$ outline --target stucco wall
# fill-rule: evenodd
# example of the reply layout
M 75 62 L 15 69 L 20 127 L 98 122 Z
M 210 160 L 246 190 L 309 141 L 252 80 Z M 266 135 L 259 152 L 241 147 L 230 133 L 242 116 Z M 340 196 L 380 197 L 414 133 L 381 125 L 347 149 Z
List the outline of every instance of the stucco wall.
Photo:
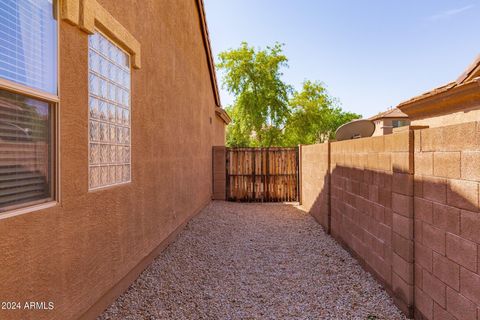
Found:
M 224 121 L 217 115 L 212 120 L 214 128 L 214 132 L 213 143 L 214 146 L 223 146 L 225 145 L 226 137 L 226 125 Z
M 200 26 L 200 21 L 195 0 L 140 1 L 98 0 L 140 42 L 142 50 L 142 69 L 132 71 L 132 183 L 88 193 L 88 117 L 87 34 L 75 26 L 60 21 L 60 113 L 61 203 L 53 208 L 0 220 L 0 301 L 53 301 L 56 308 L 52 311 L 0 311 L 0 319 L 75 319 L 83 315 L 138 264 L 156 248 L 175 230 L 209 202 L 212 190 L 212 146 L 224 144 L 223 124 L 215 114 L 215 103 Z
M 226 200 L 226 186 L 227 188 L 226 181 L 227 178 L 226 173 L 226 164 L 227 148 L 223 146 L 214 146 L 212 151 L 213 153 L 213 200 Z
M 375 130 L 372 136 L 377 136 L 391 134 L 393 131 L 393 121 L 397 120 L 402 121 L 408 121 L 408 119 L 404 118 L 383 118 L 385 119 L 376 120 L 374 121 L 375 125 Z
M 480 106 L 476 106 L 478 107 L 469 108 L 465 110 L 457 112 L 451 112 L 447 114 L 433 116 L 433 117 L 422 118 L 413 120 L 411 124 L 415 126 L 428 126 L 432 128 L 435 127 L 447 126 L 452 125 L 466 123 L 474 121 L 480 121 Z
M 383 121 L 381 118 L 380 120 L 376 120 L 374 121 L 375 127 L 374 134 L 373 132 L 372 136 L 378 136 L 383 135 Z

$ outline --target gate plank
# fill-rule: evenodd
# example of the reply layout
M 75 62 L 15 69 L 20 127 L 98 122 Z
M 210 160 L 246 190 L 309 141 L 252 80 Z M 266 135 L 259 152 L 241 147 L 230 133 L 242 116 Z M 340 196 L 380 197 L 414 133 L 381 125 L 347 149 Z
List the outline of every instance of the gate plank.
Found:
M 298 201 L 298 152 L 297 148 L 227 148 L 226 166 L 227 170 L 227 199 L 231 201 L 266 202 Z

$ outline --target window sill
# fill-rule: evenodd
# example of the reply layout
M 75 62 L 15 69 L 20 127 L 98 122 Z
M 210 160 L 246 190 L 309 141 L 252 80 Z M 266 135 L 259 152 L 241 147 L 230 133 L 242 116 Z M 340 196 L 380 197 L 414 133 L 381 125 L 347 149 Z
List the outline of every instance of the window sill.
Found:
M 39 204 L 33 205 L 26 207 L 15 209 L 3 212 L 0 212 L 0 220 L 9 218 L 20 215 L 29 213 L 46 209 L 54 207 L 58 205 L 58 201 L 50 201 Z
M 93 193 L 102 191 L 109 190 L 119 187 L 124 187 L 129 185 L 132 183 L 131 179 L 130 181 L 109 185 L 98 187 L 92 188 L 88 190 L 89 193 Z

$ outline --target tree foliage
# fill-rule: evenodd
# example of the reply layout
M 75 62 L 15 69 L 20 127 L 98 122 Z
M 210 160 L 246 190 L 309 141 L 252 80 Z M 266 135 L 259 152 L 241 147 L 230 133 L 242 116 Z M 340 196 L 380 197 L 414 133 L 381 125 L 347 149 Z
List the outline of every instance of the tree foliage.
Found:
M 234 103 L 226 108 L 232 119 L 227 129 L 227 146 L 259 146 L 263 147 L 276 146 L 290 146 L 320 142 L 333 138 L 336 128 L 344 123 L 359 117 L 359 115 L 343 112 L 334 99 L 330 97 L 320 82 L 304 81 L 302 91 L 298 92 L 282 80 L 282 68 L 288 67 L 288 59 L 283 53 L 283 46 L 277 42 L 274 46 L 258 50 L 243 42 L 239 48 L 226 51 L 219 54 L 217 67 L 224 73 L 222 85 L 235 97 Z
M 289 98 L 292 88 L 281 80 L 281 67 L 287 66 L 287 58 L 282 53 L 282 48 L 280 44 L 258 51 L 244 43 L 237 49 L 227 51 L 219 54 L 218 69 L 226 71 L 223 81 L 224 87 L 236 97 L 234 105 L 228 109 L 233 120 L 228 132 L 228 144 L 242 146 L 252 145 L 257 146 L 264 146 L 280 144 L 281 131 L 289 115 Z
M 329 96 L 324 86 L 320 83 L 306 80 L 303 84 L 302 91 L 298 92 L 294 92 L 292 99 L 290 100 L 291 112 L 286 124 L 284 135 L 284 145 L 312 144 L 324 142 L 334 139 L 336 129 L 343 124 L 359 118 L 360 116 L 356 114 L 348 112 L 344 112 L 338 105 L 337 101 Z

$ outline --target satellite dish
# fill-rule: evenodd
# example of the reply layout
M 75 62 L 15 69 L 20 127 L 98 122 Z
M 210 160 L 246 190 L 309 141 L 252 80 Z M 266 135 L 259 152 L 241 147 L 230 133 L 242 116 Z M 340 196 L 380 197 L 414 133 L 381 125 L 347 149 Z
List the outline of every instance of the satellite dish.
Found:
M 368 137 L 372 136 L 372 135 L 375 130 L 375 125 L 372 121 L 364 119 L 355 120 L 345 124 L 339 127 L 336 132 L 336 140 L 339 141 L 359 138 Z

